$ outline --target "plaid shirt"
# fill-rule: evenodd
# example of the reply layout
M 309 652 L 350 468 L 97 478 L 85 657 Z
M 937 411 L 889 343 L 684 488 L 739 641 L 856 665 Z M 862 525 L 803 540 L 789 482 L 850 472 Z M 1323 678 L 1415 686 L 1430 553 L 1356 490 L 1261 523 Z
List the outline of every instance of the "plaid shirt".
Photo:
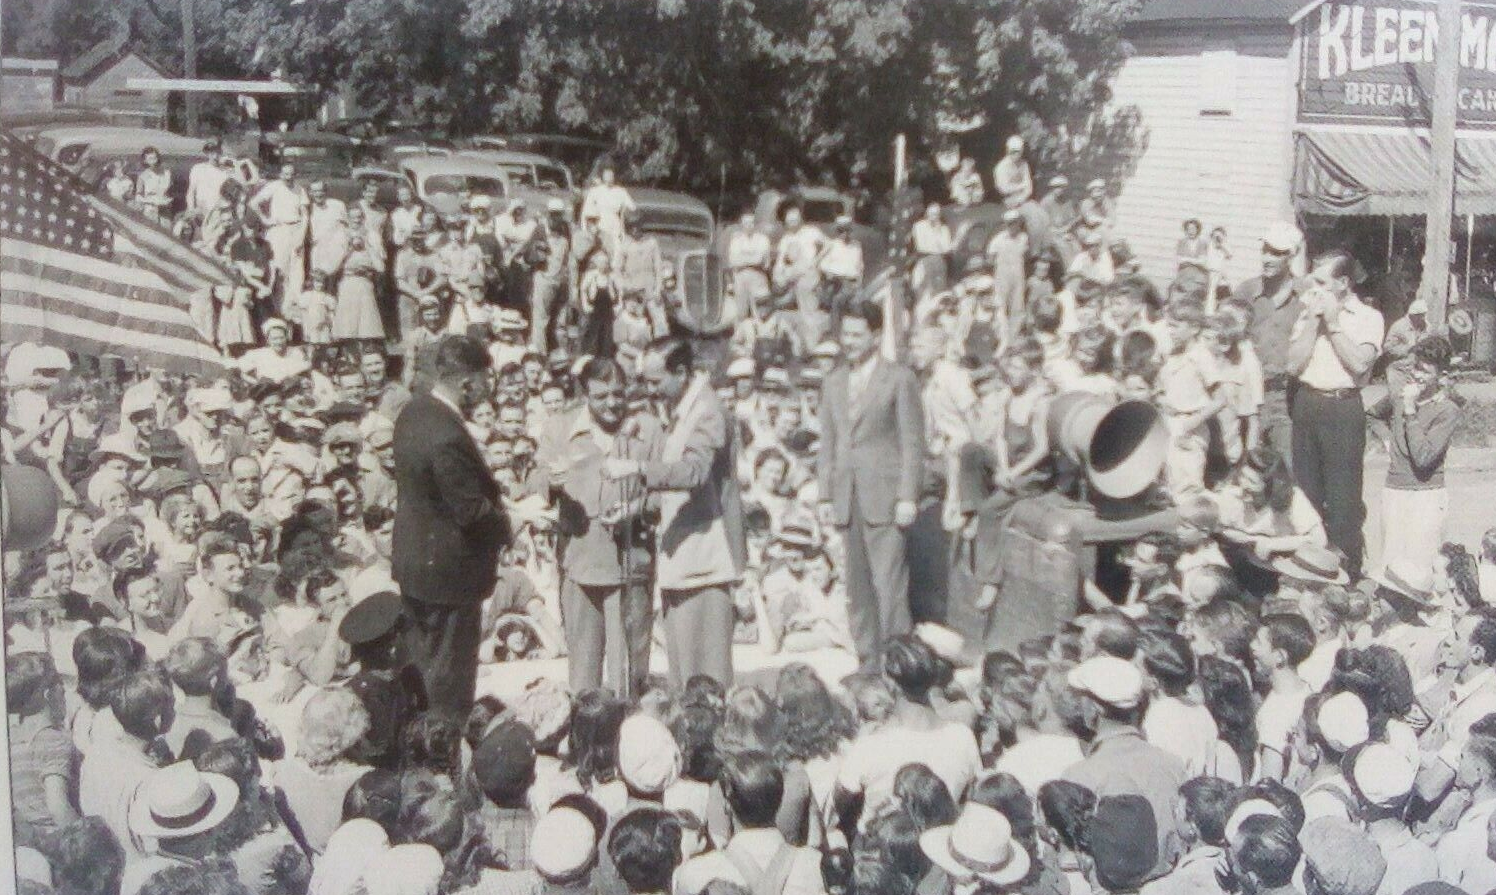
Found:
M 10 722 L 12 801 L 13 815 L 18 825 L 27 824 L 39 832 L 53 829 L 55 825 L 46 801 L 45 780 L 48 776 L 60 776 L 71 783 L 74 771 L 72 742 L 66 733 L 50 725 L 45 713 L 39 713 L 17 720 L 13 715 Z
M 534 815 L 527 808 L 503 808 L 486 802 L 478 813 L 489 842 L 509 871 L 531 870 L 530 846 L 536 822 Z

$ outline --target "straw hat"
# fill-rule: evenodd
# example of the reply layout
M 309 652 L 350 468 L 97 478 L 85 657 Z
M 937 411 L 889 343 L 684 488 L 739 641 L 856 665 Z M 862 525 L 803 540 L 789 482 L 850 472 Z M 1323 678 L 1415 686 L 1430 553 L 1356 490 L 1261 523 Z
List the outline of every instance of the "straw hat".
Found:
M 1004 815 L 989 806 L 967 802 L 954 824 L 933 828 L 920 836 L 920 846 L 928 858 L 958 881 L 976 879 L 998 886 L 1010 885 L 1026 878 L 1030 867 L 1030 857 L 1022 845 L 1014 840 L 1010 823 Z
M 130 808 L 129 829 L 144 838 L 165 839 L 183 838 L 213 829 L 226 819 L 238 802 L 239 792 L 237 784 L 227 776 L 199 771 L 191 762 L 183 761 L 155 771 L 145 782 Z

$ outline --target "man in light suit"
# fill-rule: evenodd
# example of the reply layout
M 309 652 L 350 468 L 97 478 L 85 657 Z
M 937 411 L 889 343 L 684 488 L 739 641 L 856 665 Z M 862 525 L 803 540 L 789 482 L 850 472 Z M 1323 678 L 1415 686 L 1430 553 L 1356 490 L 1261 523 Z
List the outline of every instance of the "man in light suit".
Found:
M 909 570 L 906 555 L 906 531 L 916 518 L 924 452 L 924 417 L 917 380 L 911 369 L 879 357 L 883 322 L 882 307 L 864 300 L 844 318 L 841 335 L 842 363 L 825 379 L 820 404 L 821 436 L 818 475 L 823 522 L 841 527 L 845 543 L 846 586 L 853 637 L 862 666 L 871 667 L 887 638 L 908 632 L 912 626 L 908 595 Z
M 696 674 L 707 674 L 726 686 L 732 683 L 731 647 L 734 617 L 731 590 L 741 577 L 747 559 L 741 495 L 736 475 L 736 432 L 705 371 L 695 370 L 692 344 L 668 338 L 650 347 L 643 360 L 642 379 L 665 409 L 669 425 L 657 451 L 646 461 L 608 459 L 607 472 L 614 477 L 640 476 L 658 506 L 656 577 L 661 599 L 671 682 L 679 687 Z
M 492 594 L 496 583 L 498 554 L 510 541 L 510 527 L 499 498 L 499 489 L 465 423 L 464 413 L 489 396 L 489 357 L 482 345 L 466 336 L 448 336 L 436 346 L 436 383 L 429 394 L 414 396 L 396 419 L 393 448 L 398 499 L 393 531 L 392 572 L 401 589 L 409 619 L 406 636 L 412 663 L 422 671 L 430 704 L 465 717 L 473 702 L 480 640 L 482 603 Z

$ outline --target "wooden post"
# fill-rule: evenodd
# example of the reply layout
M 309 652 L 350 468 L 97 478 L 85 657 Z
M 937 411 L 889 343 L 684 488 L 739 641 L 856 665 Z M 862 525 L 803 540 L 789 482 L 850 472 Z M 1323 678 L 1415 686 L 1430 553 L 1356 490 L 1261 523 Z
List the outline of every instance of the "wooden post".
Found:
M 194 0 L 180 0 L 180 10 L 182 22 L 183 62 L 183 77 L 190 80 L 197 78 L 197 63 L 195 39 L 195 19 Z M 199 132 L 199 95 L 194 91 L 189 90 L 184 93 L 185 129 L 188 136 L 197 136 Z
M 1450 275 L 1450 251 L 1452 220 L 1454 210 L 1456 135 L 1458 110 L 1457 99 L 1462 38 L 1461 0 L 1438 0 L 1438 35 L 1431 129 L 1431 178 L 1426 206 L 1426 235 L 1422 277 L 1419 295 L 1427 303 L 1429 327 L 1436 328 L 1445 323 Z

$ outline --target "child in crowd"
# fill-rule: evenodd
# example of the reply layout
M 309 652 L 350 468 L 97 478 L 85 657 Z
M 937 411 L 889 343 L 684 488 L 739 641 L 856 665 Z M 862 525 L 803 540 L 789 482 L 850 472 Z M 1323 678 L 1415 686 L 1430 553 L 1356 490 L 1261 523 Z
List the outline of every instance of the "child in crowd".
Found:
M 1206 456 L 1209 436 L 1209 421 L 1224 405 L 1219 393 L 1220 380 L 1215 362 L 1199 340 L 1205 317 L 1200 305 L 1190 301 L 1176 301 L 1165 310 L 1165 321 L 1169 339 L 1168 351 L 1157 376 L 1156 401 L 1164 414 L 1170 437 L 1169 448 L 1165 466 L 1165 483 L 1177 498 L 1190 491 L 1204 489 Z

